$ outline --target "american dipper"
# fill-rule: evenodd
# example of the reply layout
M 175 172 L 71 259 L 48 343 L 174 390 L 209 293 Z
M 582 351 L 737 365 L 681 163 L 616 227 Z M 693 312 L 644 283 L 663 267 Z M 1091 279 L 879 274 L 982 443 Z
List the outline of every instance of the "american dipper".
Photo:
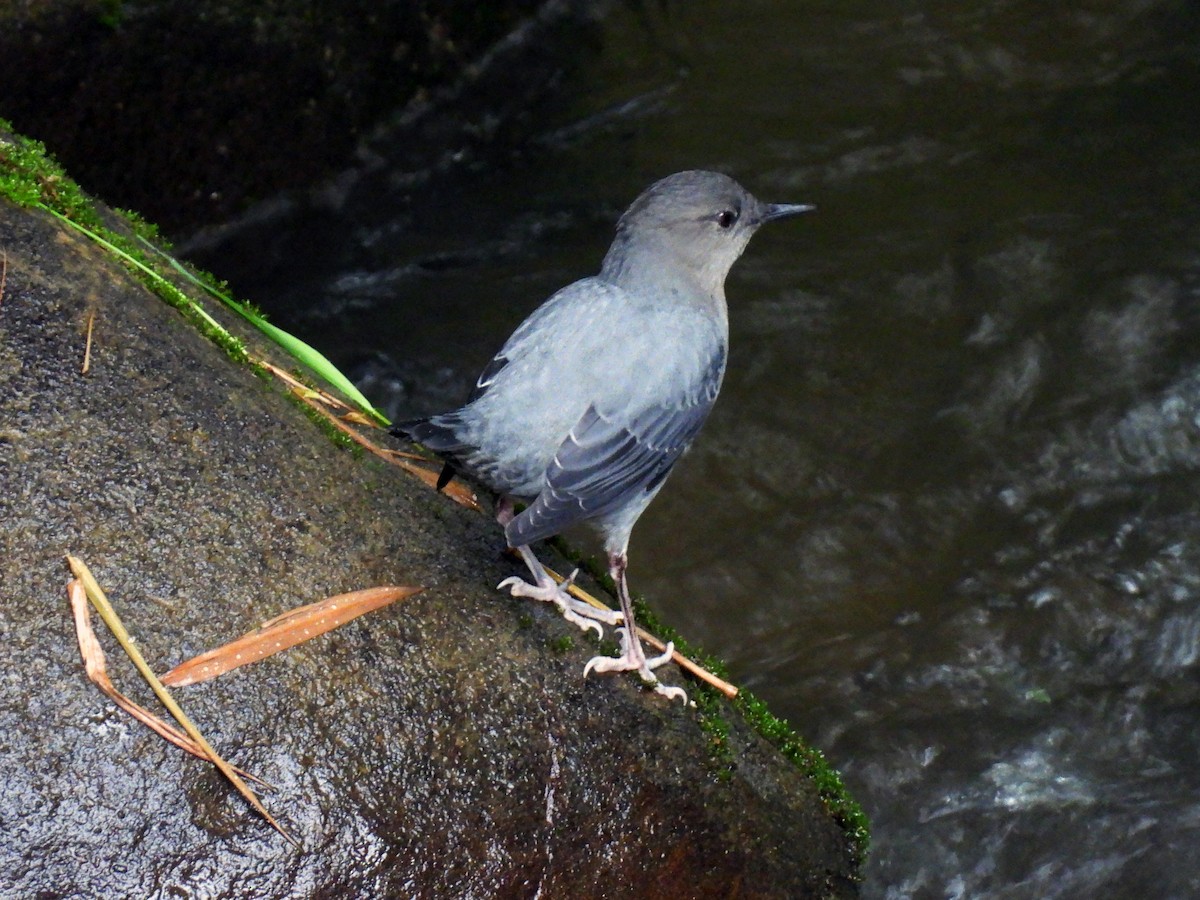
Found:
M 499 584 L 514 594 L 555 603 L 569 621 L 585 629 L 620 622 L 620 656 L 591 658 L 583 672 L 635 671 L 661 695 L 687 700 L 682 688 L 663 686 L 652 671 L 671 659 L 673 649 L 648 660 L 637 635 L 626 577 L 628 543 L 633 526 L 700 429 L 718 395 L 726 363 L 728 328 L 724 281 L 752 235 L 765 222 L 811 210 L 809 205 L 761 203 L 727 175 L 687 170 L 664 178 L 647 188 L 622 215 L 598 276 L 584 278 L 558 291 L 522 323 L 480 375 L 466 405 L 454 411 L 398 425 L 392 432 L 424 445 L 447 460 L 440 487 L 458 470 L 498 492 L 497 520 L 531 572 L 534 584 L 513 576 Z M 557 585 L 534 556 L 529 545 L 585 520 L 601 531 L 622 614 L 594 610 Z M 525 500 L 529 505 L 516 516 L 513 499 Z

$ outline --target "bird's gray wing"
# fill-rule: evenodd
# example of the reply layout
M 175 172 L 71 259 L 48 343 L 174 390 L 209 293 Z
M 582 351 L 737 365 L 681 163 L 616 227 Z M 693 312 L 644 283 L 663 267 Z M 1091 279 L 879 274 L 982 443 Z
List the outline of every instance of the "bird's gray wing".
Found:
M 554 535 L 573 524 L 606 515 L 638 499 L 640 494 L 655 490 L 698 433 L 715 401 L 724 369 L 724 352 L 713 359 L 691 391 L 682 392 L 678 404 L 649 406 L 630 414 L 606 414 L 591 405 L 560 445 L 547 472 L 545 487 L 531 505 L 508 525 L 505 533 L 511 546 L 521 546 Z
M 521 358 L 539 343 L 539 338 L 547 334 L 558 335 L 564 340 L 573 321 L 577 322 L 580 317 L 572 314 L 576 307 L 587 301 L 597 302 L 611 299 L 616 289 L 592 279 L 584 279 L 558 291 L 526 318 L 510 336 L 501 349 L 482 371 L 468 397 L 468 404 L 481 397 L 490 389 L 512 360 Z

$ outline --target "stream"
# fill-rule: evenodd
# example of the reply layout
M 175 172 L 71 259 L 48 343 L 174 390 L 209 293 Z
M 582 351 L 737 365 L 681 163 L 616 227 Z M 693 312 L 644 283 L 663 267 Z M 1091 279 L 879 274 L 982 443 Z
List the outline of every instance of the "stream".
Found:
M 867 898 L 1200 897 L 1200 293 L 1200 6 L 1150 0 L 1069 3 L 702 2 L 618 4 L 598 22 L 594 54 L 530 126 L 530 139 L 429 184 L 394 178 L 357 194 L 341 220 L 304 225 L 311 256 L 236 287 L 359 376 L 365 391 L 393 414 L 408 415 L 453 407 L 514 326 L 553 290 L 598 268 L 619 212 L 652 180 L 683 168 L 720 168 L 766 201 L 815 203 L 817 212 L 763 229 L 728 280 L 732 349 L 723 393 L 702 436 L 632 535 L 630 579 L 666 622 L 728 662 L 732 674 L 827 755 L 872 819 L 873 841 L 863 892 Z

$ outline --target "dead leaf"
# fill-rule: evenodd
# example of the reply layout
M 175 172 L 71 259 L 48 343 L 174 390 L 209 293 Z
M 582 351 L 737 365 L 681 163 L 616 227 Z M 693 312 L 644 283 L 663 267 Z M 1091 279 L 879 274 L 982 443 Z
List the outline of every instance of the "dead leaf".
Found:
M 421 587 L 376 587 L 338 595 L 291 610 L 262 624 L 258 629 L 216 649 L 201 654 L 177 666 L 161 678 L 164 684 L 178 687 L 197 683 L 270 656 L 321 635 L 364 614 L 422 591 Z
M 318 401 L 331 408 L 350 412 L 354 409 L 335 396 L 327 392 L 307 385 L 300 381 L 288 372 L 264 359 L 256 359 L 255 361 L 286 384 L 303 399 L 307 401 Z
M 348 423 L 372 427 L 375 427 L 375 422 L 366 415 L 358 410 L 352 410 L 343 414 L 341 418 Z

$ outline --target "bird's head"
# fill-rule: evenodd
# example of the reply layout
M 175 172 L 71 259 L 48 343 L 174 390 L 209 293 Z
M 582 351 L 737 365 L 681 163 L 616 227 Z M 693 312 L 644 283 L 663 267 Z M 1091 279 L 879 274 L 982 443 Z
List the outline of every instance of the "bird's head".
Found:
M 674 174 L 658 181 L 645 190 L 624 213 L 617 226 L 617 238 L 605 261 L 605 269 L 620 267 L 625 261 L 623 257 L 640 257 L 643 252 L 653 254 L 666 265 L 680 266 L 709 291 L 720 292 L 726 276 L 756 230 L 765 222 L 810 211 L 812 206 L 799 204 L 773 204 L 761 202 L 730 177 L 716 172 L 692 170 Z

